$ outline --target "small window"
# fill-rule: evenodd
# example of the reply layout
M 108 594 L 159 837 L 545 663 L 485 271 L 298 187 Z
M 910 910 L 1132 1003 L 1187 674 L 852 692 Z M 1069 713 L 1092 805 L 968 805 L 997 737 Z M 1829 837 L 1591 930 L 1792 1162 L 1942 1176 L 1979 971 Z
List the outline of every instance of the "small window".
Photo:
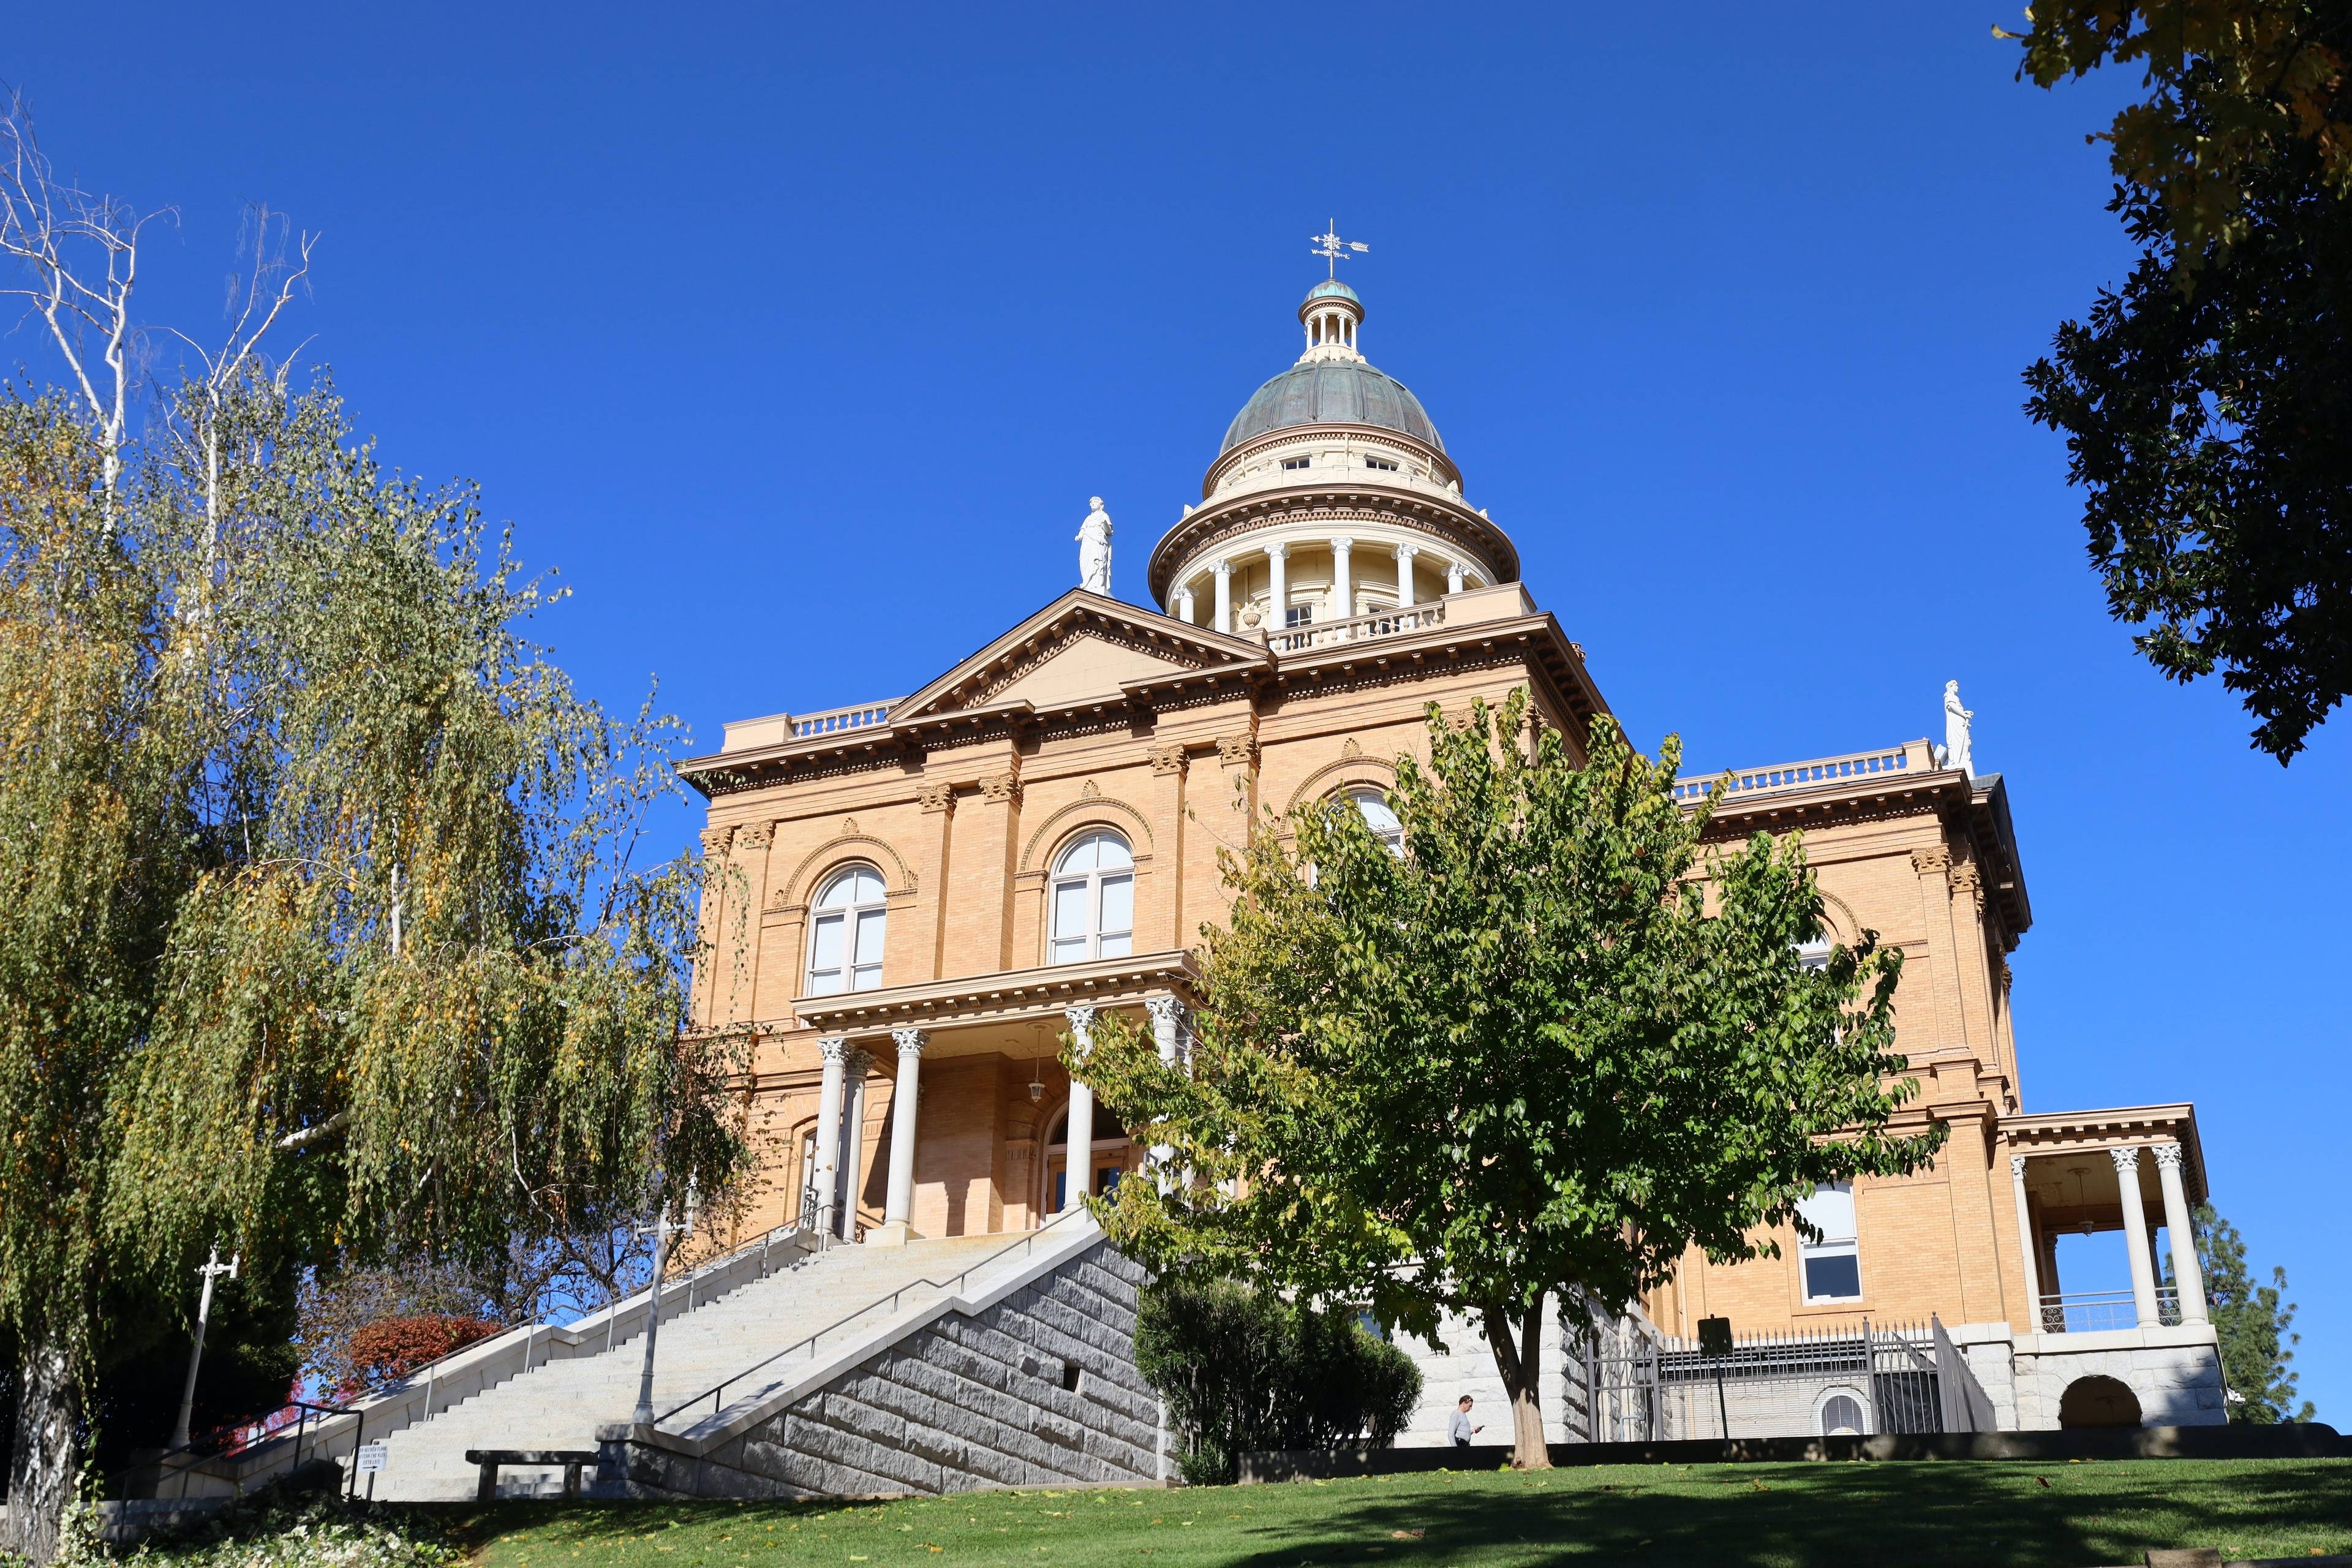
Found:
M 821 891 L 813 909 L 807 994 L 821 995 L 877 988 L 881 985 L 887 917 L 885 889 L 880 876 L 870 867 L 856 865 L 835 875 Z
M 1801 1215 L 1820 1232 L 1821 1241 L 1801 1241 L 1801 1265 L 1806 1302 L 1821 1302 L 1860 1300 L 1863 1294 L 1859 1272 L 1855 1206 L 1850 1184 L 1840 1183 L 1820 1185 L 1813 1196 L 1798 1204 Z
M 1863 1404 L 1855 1394 L 1843 1390 L 1834 1390 L 1822 1401 L 1819 1409 L 1819 1426 L 1821 1434 L 1825 1436 L 1864 1435 L 1864 1415 Z
M 1285 612 L 1285 626 L 1293 628 L 1311 624 L 1313 620 L 1313 606 L 1307 605 L 1289 605 Z
M 1393 461 L 1374 458 L 1367 458 L 1366 466 L 1371 469 L 1385 471 L 1398 471 L 1399 464 Z
M 1308 468 L 1311 464 L 1311 458 L 1307 457 L 1281 459 L 1280 468 L 1285 470 L 1301 470 Z
M 1056 863 L 1051 891 L 1051 961 L 1057 963 L 1097 958 L 1126 957 L 1131 954 L 1134 895 L 1133 860 L 1128 843 L 1115 832 L 1100 831 L 1086 835 L 1067 847 Z
M 1374 789 L 1365 788 L 1349 792 L 1347 797 L 1357 808 L 1366 824 L 1393 855 L 1402 856 L 1403 851 L 1403 835 L 1401 821 L 1383 793 Z

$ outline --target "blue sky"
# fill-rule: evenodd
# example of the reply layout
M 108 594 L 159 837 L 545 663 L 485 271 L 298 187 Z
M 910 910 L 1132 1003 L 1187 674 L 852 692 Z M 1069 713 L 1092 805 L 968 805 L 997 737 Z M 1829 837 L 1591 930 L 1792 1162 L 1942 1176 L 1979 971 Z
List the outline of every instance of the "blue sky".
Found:
M 1516 537 L 1533 593 L 1586 647 L 1604 694 L 1643 742 L 1677 731 L 1701 766 L 1801 758 L 1940 732 L 1939 688 L 1953 677 L 1978 714 L 1978 763 L 2007 776 L 2037 922 L 2011 961 L 2029 1110 L 2196 1100 L 2217 1201 L 2304 1303 L 2303 1382 L 2325 1417 L 2352 1415 L 2351 1278 L 2340 1242 L 2343 892 L 2322 875 L 2352 769 L 2352 721 L 2340 720 L 2288 771 L 2246 749 L 2246 720 L 2219 687 L 2169 687 L 2105 617 L 2056 439 L 2024 422 L 2018 371 L 2126 264 L 2100 153 L 2084 143 L 2128 83 L 2043 93 L 2012 81 L 2011 0 L 1895 6 L 1592 6 L 765 7 L 135 5 L 100 34 L 69 8 L 16 8 L 0 42 L 0 76 L 32 94 L 50 151 L 89 182 L 183 214 L 149 255 L 148 319 L 200 331 L 215 321 L 242 201 L 264 200 L 325 235 L 298 321 L 391 462 L 426 476 L 467 475 L 575 594 L 541 629 L 590 690 L 632 705 L 649 677 L 711 745 L 723 720 L 906 692 L 1074 581 L 1073 532 L 1096 492 L 1118 523 L 1118 589 L 1139 600 L 1148 547 L 1190 499 L 1232 412 L 1297 352 L 1293 307 L 1321 269 L 1306 243 L 1328 217 L 1374 248 L 1346 270 L 1369 304 L 1365 352 L 1422 395 L 1481 504 Z M 2118 1249 L 2069 1273 L 2070 1289 L 2124 1282 Z M 0 353 L 45 372 L 40 342 L 20 332 Z

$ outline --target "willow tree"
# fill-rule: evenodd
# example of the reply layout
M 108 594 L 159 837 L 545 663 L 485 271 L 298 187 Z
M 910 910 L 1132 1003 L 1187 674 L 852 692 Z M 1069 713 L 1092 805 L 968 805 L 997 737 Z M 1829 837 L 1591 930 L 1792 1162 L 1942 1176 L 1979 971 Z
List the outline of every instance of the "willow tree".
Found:
M 0 1320 L 19 1348 L 6 1544 L 39 1559 L 53 1552 L 84 1450 L 79 1401 L 127 1330 L 125 1304 L 184 1319 L 185 1270 L 210 1247 L 326 1266 L 387 1256 L 480 1257 L 588 1215 L 644 1208 L 665 1180 L 723 1189 L 742 1156 L 726 1096 L 740 1043 L 684 1031 L 698 868 L 688 859 L 640 866 L 646 813 L 672 785 L 668 720 L 614 720 L 578 693 L 526 630 L 554 594 L 519 577 L 509 541 L 488 534 L 470 493 L 385 475 L 323 381 L 299 394 L 256 367 L 201 394 L 213 459 L 201 471 L 174 467 L 173 447 L 143 453 L 110 507 L 108 447 L 87 416 L 55 399 L 0 405 Z
M 1112 1236 L 1154 1268 L 1181 1277 L 1252 1276 L 1318 1300 L 1365 1302 L 1383 1323 L 1438 1342 L 1449 1315 L 1471 1319 L 1490 1346 L 1512 1405 L 1517 1465 L 1547 1465 L 1538 1393 L 1544 1322 L 1613 1308 L 1666 1279 L 1691 1247 L 1723 1261 L 1774 1253 L 1769 1226 L 1803 1223 L 1797 1205 L 1822 1183 L 1916 1169 L 1938 1145 L 1934 1131 L 1897 1136 L 1889 1124 L 1916 1089 L 1894 1046 L 1891 1010 L 1900 956 L 1868 935 L 1810 965 L 1797 950 L 1822 935 L 1822 901 L 1799 842 L 1759 836 L 1735 853 L 1704 858 L 1705 809 L 1687 813 L 1674 798 L 1675 742 L 1654 762 L 1632 749 L 1605 719 L 1593 726 L 1589 763 L 1575 766 L 1556 730 L 1530 727 L 1523 692 L 1495 714 L 1477 703 L 1460 724 L 1430 711 L 1431 763 L 1402 756 L 1390 799 L 1404 832 L 1393 852 L 1348 804 L 1310 805 L 1261 828 L 1226 867 L 1232 923 L 1205 931 L 1205 972 L 1190 1060 L 1163 1064 L 1148 1032 L 1100 1022 L 1081 1072 L 1129 1126 L 1149 1127 L 1163 1179 L 1127 1182 L 1098 1210 Z

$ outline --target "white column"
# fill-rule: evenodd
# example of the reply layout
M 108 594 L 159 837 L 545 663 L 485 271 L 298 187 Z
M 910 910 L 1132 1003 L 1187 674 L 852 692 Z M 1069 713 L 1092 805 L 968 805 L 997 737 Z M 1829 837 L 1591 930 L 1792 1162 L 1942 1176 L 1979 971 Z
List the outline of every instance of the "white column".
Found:
M 1187 585 L 1179 588 L 1175 595 L 1177 618 L 1188 624 L 1194 624 L 1195 607 L 1193 591 Z
M 1066 1180 L 1063 1212 L 1079 1208 L 1090 1184 L 1094 1110 L 1092 1088 L 1074 1077 L 1066 1121 Z M 1082 1065 L 1091 1050 L 1091 1026 L 1097 1010 L 1091 1005 L 1075 1005 L 1065 1010 L 1076 1048 L 1074 1054 Z
M 1213 611 L 1213 628 L 1220 633 L 1229 633 L 1233 630 L 1230 580 L 1233 567 L 1231 561 L 1219 561 L 1213 567 L 1214 590 Z
M 1397 546 L 1395 552 L 1398 604 L 1400 607 L 1412 605 L 1415 602 L 1413 579 L 1413 563 L 1421 549 L 1418 545 L 1405 543 Z
M 919 1064 L 929 1037 L 919 1028 L 893 1029 L 898 1065 L 892 1102 L 891 1154 L 885 1216 L 886 1242 L 900 1242 L 909 1237 L 920 1093 Z
M 818 1043 L 823 1064 L 816 1135 L 815 1184 L 818 1227 L 829 1231 L 835 1230 L 839 1181 L 838 1163 L 841 1143 L 846 1039 L 839 1037 L 821 1038 Z
M 862 1049 L 853 1048 L 845 1053 L 844 1122 L 841 1138 L 840 1219 L 838 1233 L 844 1239 L 855 1238 L 858 1199 L 862 1189 L 864 1116 L 867 1075 L 873 1058 Z
M 1172 995 L 1147 997 L 1146 1007 L 1151 1021 L 1159 1057 L 1163 1065 L 1174 1068 L 1179 1058 L 1181 1003 Z M 1174 1155 L 1173 1146 L 1156 1142 L 1150 1150 L 1150 1163 L 1161 1193 L 1169 1192 L 1173 1179 L 1171 1171 Z
M 2154 1145 L 2165 1212 L 2165 1217 L 2183 1323 L 2202 1323 L 2210 1321 L 2205 1289 L 2195 1245 L 2192 1218 L 2181 1173 L 2184 1147 L 2175 1141 Z
M 1335 537 L 1329 542 L 1334 562 L 1333 602 L 1336 619 L 1347 619 L 1354 615 L 1353 587 L 1350 568 L 1350 556 L 1353 542 L 1351 537 Z
M 2137 1171 L 2139 1150 L 2136 1147 L 2122 1147 L 2110 1150 L 2119 1184 L 2123 1221 L 2137 1321 L 2141 1328 L 2158 1326 L 2159 1321 L 2152 1265 L 2147 1242 L 2147 1230 Z
M 2027 1304 L 2026 1321 L 2028 1332 L 2042 1332 L 2042 1306 L 2037 1248 L 2025 1179 L 2027 1155 L 2012 1154 L 2011 1159 L 2022 1275 Z
M 1465 592 L 1466 566 L 1456 559 L 1446 563 L 1447 590 L 1449 595 Z
M 1286 576 L 1287 543 L 1276 542 L 1266 547 L 1270 584 L 1270 605 L 1266 627 L 1269 635 L 1279 633 L 1286 624 L 1287 595 Z

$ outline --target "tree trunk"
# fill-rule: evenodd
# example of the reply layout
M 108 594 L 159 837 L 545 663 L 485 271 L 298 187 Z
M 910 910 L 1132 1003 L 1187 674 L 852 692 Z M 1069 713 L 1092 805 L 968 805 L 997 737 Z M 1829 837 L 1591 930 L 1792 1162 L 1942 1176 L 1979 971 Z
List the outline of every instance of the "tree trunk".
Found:
M 1546 1294 L 1539 1291 L 1526 1306 L 1515 1326 L 1512 1312 L 1499 1306 L 1483 1310 L 1480 1316 L 1511 1406 L 1514 1439 L 1513 1468 L 1524 1470 L 1551 1468 L 1540 1406 L 1541 1340 Z
M 5 1524 L 0 1527 L 0 1552 L 19 1553 L 36 1564 L 46 1564 L 57 1554 L 65 1514 L 77 1495 L 82 1461 L 79 1393 L 68 1355 L 48 1343 L 27 1340 L 22 1343 L 11 1458 L 8 1468 Z

